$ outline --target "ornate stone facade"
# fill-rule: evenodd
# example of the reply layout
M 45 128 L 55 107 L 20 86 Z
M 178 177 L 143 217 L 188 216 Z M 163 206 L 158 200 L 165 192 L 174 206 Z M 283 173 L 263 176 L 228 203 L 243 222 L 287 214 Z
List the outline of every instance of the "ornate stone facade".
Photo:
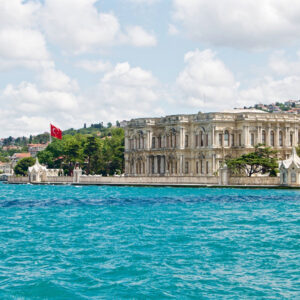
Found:
M 201 113 L 189 115 L 174 115 L 158 118 L 146 118 L 134 119 L 128 122 L 125 127 L 125 174 L 131 176 L 209 176 L 216 175 L 226 158 L 239 156 L 253 151 L 255 146 L 260 143 L 270 146 L 278 151 L 279 159 L 286 159 L 290 156 L 293 146 L 300 144 L 300 116 L 295 114 L 279 113 L 266 113 L 256 110 L 234 110 L 229 112 L 209 113 Z

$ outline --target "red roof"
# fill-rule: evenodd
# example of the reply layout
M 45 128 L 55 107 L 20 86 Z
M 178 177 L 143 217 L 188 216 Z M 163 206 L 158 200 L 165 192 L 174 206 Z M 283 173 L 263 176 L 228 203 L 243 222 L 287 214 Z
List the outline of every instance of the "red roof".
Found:
M 28 144 L 28 147 L 47 147 L 48 143 L 46 144 Z
M 15 152 L 14 157 L 19 158 L 24 158 L 31 157 L 31 154 L 29 153 L 16 153 Z

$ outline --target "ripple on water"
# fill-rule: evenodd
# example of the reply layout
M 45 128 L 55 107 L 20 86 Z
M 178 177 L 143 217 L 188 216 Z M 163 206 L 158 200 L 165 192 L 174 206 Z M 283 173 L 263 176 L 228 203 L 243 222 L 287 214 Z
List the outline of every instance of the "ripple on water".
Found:
M 0 299 L 97 299 L 101 298 L 118 299 L 166 299 L 170 298 L 247 299 L 295 299 L 300 298 L 300 250 L 299 238 L 300 234 L 300 191 L 271 190 L 172 188 L 94 187 L 10 185 L 0 184 Z

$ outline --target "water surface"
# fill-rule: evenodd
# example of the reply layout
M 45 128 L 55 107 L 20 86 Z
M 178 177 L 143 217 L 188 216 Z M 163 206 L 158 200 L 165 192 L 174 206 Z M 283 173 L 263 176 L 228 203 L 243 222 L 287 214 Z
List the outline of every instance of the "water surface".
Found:
M 300 299 L 300 190 L 265 190 L 189 188 L 101 187 L 10 185 L 0 184 L 0 299 L 280 299 Z

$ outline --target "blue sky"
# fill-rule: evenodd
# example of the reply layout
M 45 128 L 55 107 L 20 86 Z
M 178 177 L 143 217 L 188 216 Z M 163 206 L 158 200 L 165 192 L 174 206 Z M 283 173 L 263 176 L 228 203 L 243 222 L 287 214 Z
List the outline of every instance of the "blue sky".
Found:
M 227 0 L 221 1 L 213 0 L 63 0 L 1 0 L 0 8 L 0 137 L 27 135 L 47 131 L 50 121 L 63 129 L 80 127 L 85 123 L 105 122 L 149 116 L 159 116 L 170 114 L 221 111 L 235 107 L 300 98 L 300 54 L 299 50 L 300 14 L 300 2 L 295 0 Z

